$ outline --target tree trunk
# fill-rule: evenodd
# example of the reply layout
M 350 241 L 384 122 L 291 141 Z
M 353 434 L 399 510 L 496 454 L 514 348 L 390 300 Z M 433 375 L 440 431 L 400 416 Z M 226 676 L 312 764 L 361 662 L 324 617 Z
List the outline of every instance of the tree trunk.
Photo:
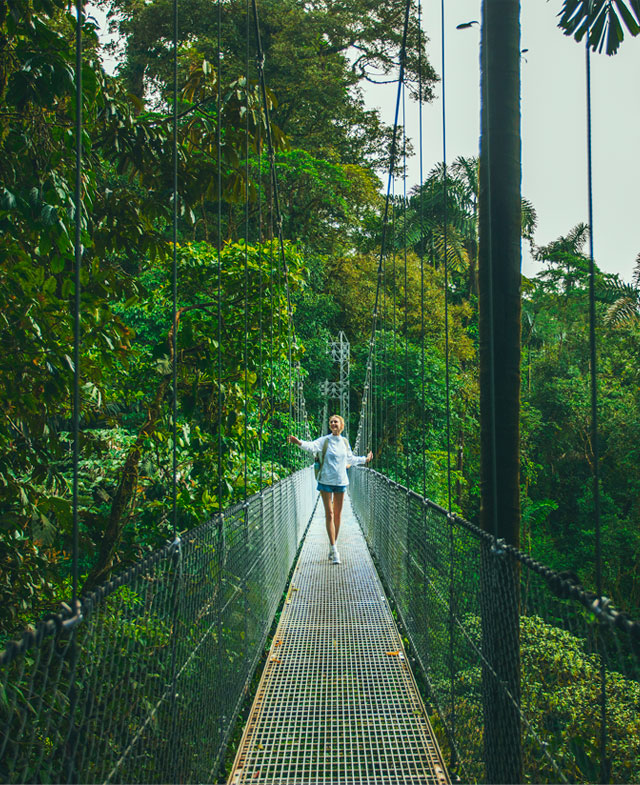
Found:
M 171 375 L 166 375 L 161 378 L 153 398 L 148 407 L 147 419 L 138 433 L 136 440 L 130 448 L 124 462 L 117 490 L 112 502 L 109 517 L 99 549 L 96 563 L 85 580 L 81 593 L 86 593 L 93 590 L 109 577 L 113 563 L 127 520 L 126 515 L 136 494 L 139 465 L 144 443 L 157 429 L 165 403 L 166 394 L 171 382 Z M 167 338 L 170 362 L 173 363 L 173 332 L 178 329 L 180 320 L 185 313 L 195 310 L 203 310 L 217 306 L 215 301 L 182 307 L 177 313 L 174 324 L 170 329 Z M 234 307 L 231 302 L 228 307 Z
M 113 564 L 113 560 L 120 542 L 126 521 L 126 515 L 136 491 L 138 478 L 138 469 L 144 441 L 155 432 L 161 416 L 164 400 L 172 377 L 166 376 L 160 381 L 153 400 L 149 406 L 147 420 L 140 430 L 137 438 L 129 450 L 123 466 L 120 481 L 112 503 L 109 518 L 101 542 L 96 563 L 87 578 L 82 588 L 82 594 L 93 590 L 109 577 Z
M 519 467 L 520 325 L 521 245 L 520 62 L 520 0 L 483 0 L 481 59 L 482 80 L 479 218 L 479 308 L 481 437 L 481 523 L 486 530 L 518 547 L 520 519 Z M 520 696 L 518 576 L 510 561 L 496 548 L 484 550 L 482 570 L 482 619 L 484 664 L 483 671 L 484 740 L 486 781 L 493 783 L 522 783 L 522 764 L 519 711 Z

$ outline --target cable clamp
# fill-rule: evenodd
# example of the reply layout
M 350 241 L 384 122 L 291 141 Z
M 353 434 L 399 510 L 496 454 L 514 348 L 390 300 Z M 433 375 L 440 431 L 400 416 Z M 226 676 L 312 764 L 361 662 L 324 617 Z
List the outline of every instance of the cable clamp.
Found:
M 506 552 L 506 541 L 501 538 L 499 539 L 494 539 L 494 540 L 491 546 L 491 554 L 498 556 L 504 556 Z
M 615 620 L 614 615 L 614 610 L 611 599 L 605 596 L 597 598 L 591 603 L 591 609 L 598 618 L 609 623 L 614 623 Z
M 65 603 L 60 604 L 61 611 L 63 614 L 70 613 L 74 614 L 68 618 L 63 619 L 59 626 L 56 620 L 57 631 L 64 630 L 70 630 L 74 628 L 84 620 L 84 617 L 82 613 L 82 607 L 80 601 L 76 599 L 74 611 L 72 611 L 71 607 Z
M 176 535 L 175 538 L 171 544 L 171 547 L 176 549 L 179 553 L 181 549 L 181 543 L 182 541 L 179 535 Z

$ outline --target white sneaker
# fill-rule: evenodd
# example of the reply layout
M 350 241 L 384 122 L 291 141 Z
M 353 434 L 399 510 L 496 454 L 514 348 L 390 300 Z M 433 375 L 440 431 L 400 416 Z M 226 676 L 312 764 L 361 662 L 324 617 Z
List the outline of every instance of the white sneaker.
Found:
M 341 562 L 339 552 L 336 550 L 333 554 L 332 563 L 335 564 L 340 564 Z
M 334 551 L 332 550 L 330 550 L 328 556 L 328 560 L 331 562 L 333 562 L 335 557 Z

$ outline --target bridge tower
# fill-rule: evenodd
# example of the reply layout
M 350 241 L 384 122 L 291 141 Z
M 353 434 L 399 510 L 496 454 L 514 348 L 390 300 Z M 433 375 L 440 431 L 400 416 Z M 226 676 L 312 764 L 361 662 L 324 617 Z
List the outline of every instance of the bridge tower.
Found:
M 350 410 L 349 406 L 350 390 L 350 344 L 344 332 L 340 331 L 337 339 L 329 340 L 328 345 L 328 352 L 339 367 L 338 381 L 329 382 L 326 378 L 320 385 L 320 391 L 324 401 L 322 427 L 326 428 L 329 401 L 337 401 L 340 415 L 345 420 L 345 429 L 344 434 L 348 439 Z

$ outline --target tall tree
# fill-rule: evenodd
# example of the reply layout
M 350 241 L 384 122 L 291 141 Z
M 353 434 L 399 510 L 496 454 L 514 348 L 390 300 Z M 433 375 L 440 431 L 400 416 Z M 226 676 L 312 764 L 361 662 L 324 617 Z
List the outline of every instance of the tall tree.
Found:
M 381 122 L 378 110 L 367 108 L 360 85 L 364 81 L 386 81 L 395 78 L 398 52 L 402 36 L 405 0 L 326 0 L 260 0 L 261 38 L 265 55 L 265 77 L 280 102 L 272 111 L 272 119 L 290 137 L 292 146 L 338 163 L 361 164 L 366 160 L 385 166 L 391 130 Z M 171 61 L 170 38 L 171 12 L 168 0 L 104 0 L 125 45 L 120 72 L 135 95 L 163 96 L 169 89 Z M 253 40 L 253 19 L 247 20 L 245 0 L 229 0 L 220 6 L 221 71 L 223 85 L 245 70 L 247 33 Z M 192 49 L 217 63 L 218 23 L 217 6 L 203 0 L 181 0 L 181 59 Z M 437 79 L 426 54 L 424 34 L 418 36 L 417 15 L 412 15 L 406 69 L 410 83 L 417 87 L 419 63 L 422 69 L 422 100 L 432 100 L 432 86 Z
M 520 0 L 484 0 L 482 13 L 480 186 L 479 205 L 479 307 L 481 442 L 481 524 L 498 539 L 519 545 L 520 507 L 519 462 L 521 220 L 520 53 Z M 483 647 L 486 660 L 483 668 L 484 742 L 487 781 L 494 783 L 522 782 L 522 766 L 519 707 L 520 692 L 517 577 L 512 566 L 498 549 L 486 550 L 483 567 L 483 597 L 491 598 L 483 609 Z

